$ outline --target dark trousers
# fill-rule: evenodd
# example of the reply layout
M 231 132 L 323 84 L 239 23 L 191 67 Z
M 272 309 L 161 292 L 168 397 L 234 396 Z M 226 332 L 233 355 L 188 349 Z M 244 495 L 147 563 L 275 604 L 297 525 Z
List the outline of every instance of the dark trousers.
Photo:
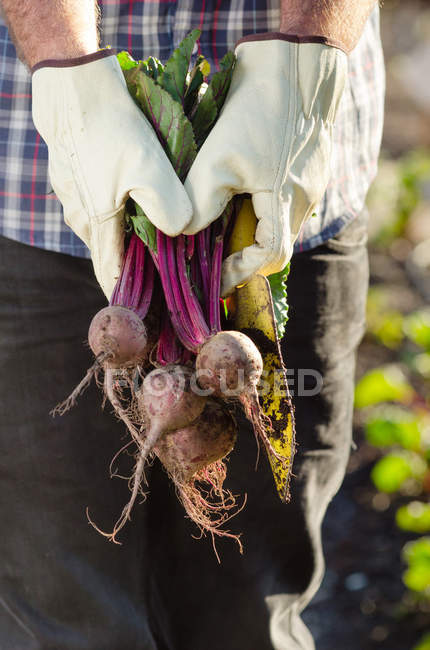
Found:
M 222 564 L 218 564 L 209 539 L 193 539 L 197 532 L 178 504 L 174 489 L 156 460 L 148 473 L 150 493 L 145 503 L 135 506 L 131 520 L 121 535 L 122 546 L 110 543 L 89 526 L 84 508 L 101 528 L 110 531 L 129 495 L 126 481 L 109 478 L 108 463 L 127 439 L 123 425 L 115 420 L 108 405 L 102 412 L 101 395 L 95 385 L 86 391 L 75 408 L 62 417 L 53 419 L 48 412 L 76 385 L 93 359 L 85 341 L 90 318 L 105 302 L 93 276 L 90 262 L 0 239 L 0 490 L 1 510 L 0 557 L 0 650 L 289 650 L 314 648 L 312 639 L 299 615 L 319 587 L 324 568 L 320 532 L 326 507 L 341 484 L 350 449 L 355 351 L 363 332 L 368 271 L 364 217 L 359 219 L 321 247 L 294 257 L 289 284 L 290 319 L 283 347 L 295 390 L 297 441 L 291 504 L 279 502 L 267 462 L 263 457 L 255 472 L 256 446 L 251 430 L 244 423 L 228 465 L 228 486 L 236 495 L 248 494 L 246 508 L 228 524 L 231 531 L 243 533 L 244 555 L 229 538 L 216 542 Z M 304 386 L 300 386 L 298 369 L 312 369 L 322 375 L 322 390 L 313 396 L 314 373 L 305 373 Z M 132 458 L 124 454 L 119 462 L 132 468 Z

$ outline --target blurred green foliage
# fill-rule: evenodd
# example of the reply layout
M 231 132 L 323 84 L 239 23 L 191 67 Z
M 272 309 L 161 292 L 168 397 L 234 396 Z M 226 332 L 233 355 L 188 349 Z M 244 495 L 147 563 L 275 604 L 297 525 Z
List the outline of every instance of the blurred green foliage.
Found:
M 370 288 L 367 306 L 367 341 L 382 347 L 380 358 L 391 360 L 371 369 L 362 376 L 356 387 L 355 404 L 360 413 L 367 442 L 380 449 L 381 455 L 372 468 L 371 478 L 377 490 L 387 495 L 390 503 L 396 503 L 395 522 L 400 529 L 415 537 L 405 544 L 402 554 L 405 565 L 403 581 L 408 590 L 405 603 L 425 602 L 430 607 L 430 313 L 430 307 L 419 308 L 408 314 L 408 308 L 403 306 L 402 293 L 397 291 L 395 280 L 385 276 L 383 258 L 392 255 L 395 264 L 402 263 L 421 235 L 423 239 L 429 236 L 425 218 L 427 208 L 422 201 L 429 203 L 428 188 L 424 197 L 424 188 L 430 186 L 430 150 L 415 150 L 397 159 L 382 157 L 377 178 L 370 191 L 367 202 L 370 214 L 369 228 L 370 242 L 382 266 L 377 266 L 376 277 L 381 268 L 383 282 Z M 430 629 L 415 646 L 413 650 L 430 650 Z
M 425 635 L 424 636 L 419 643 L 415 646 L 413 650 L 430 650 L 430 633 L 429 633 Z
M 368 312 L 369 335 L 380 344 L 391 350 L 397 350 L 400 362 L 387 364 L 371 369 L 356 383 L 355 406 L 362 411 L 365 434 L 369 443 L 381 449 L 382 455 L 372 468 L 371 477 L 376 488 L 381 492 L 409 500 L 398 507 L 395 516 L 396 523 L 400 529 L 418 535 L 430 534 L 430 505 L 427 500 L 430 490 L 430 411 L 427 394 L 422 389 L 430 375 L 430 308 L 423 308 L 406 315 L 390 308 L 389 299 L 381 286 L 369 293 Z M 406 544 L 403 550 L 403 558 L 407 566 L 403 576 L 404 584 L 410 591 L 430 601 L 430 537 L 421 537 Z M 424 639 L 413 650 L 423 650 L 430 637 Z
M 430 532 L 430 505 L 419 501 L 413 501 L 399 508 L 396 513 L 396 523 L 401 529 L 421 534 Z
M 406 378 L 402 370 L 398 365 L 391 364 L 373 369 L 364 375 L 356 385 L 355 398 L 355 404 L 357 408 L 362 408 L 379 404 L 383 402 L 400 402 L 408 405 L 412 400 L 414 396 L 414 390 Z
M 430 352 L 430 308 L 423 308 L 425 309 L 418 310 L 403 319 L 403 329 L 406 336 L 414 343 L 418 346 L 422 347 L 426 352 Z
M 371 473 L 371 477 L 378 490 L 383 492 L 390 493 L 398 491 L 409 477 L 412 475 L 411 467 L 406 458 L 399 454 L 392 453 L 382 457 L 375 465 Z
M 380 165 L 380 172 L 369 193 L 367 202 L 372 215 L 378 215 L 379 227 L 372 235 L 372 244 L 378 247 L 387 247 L 397 238 L 403 235 L 409 218 L 422 199 L 422 185 L 430 176 L 430 152 L 426 150 L 414 150 L 395 161 L 382 159 Z
M 400 345 L 404 338 L 403 322 L 405 317 L 398 311 L 390 308 L 390 300 L 386 290 L 381 287 L 370 287 L 367 302 L 367 329 L 375 338 L 385 346 L 391 349 L 397 349 Z
M 414 650 L 430 650 L 430 631 L 429 633 L 424 635 L 420 642 L 414 648 Z
M 365 432 L 368 442 L 376 446 L 383 447 L 398 445 L 405 449 L 418 450 L 420 447 L 422 435 L 419 417 L 410 411 L 395 405 L 388 405 L 371 413 L 366 421 Z

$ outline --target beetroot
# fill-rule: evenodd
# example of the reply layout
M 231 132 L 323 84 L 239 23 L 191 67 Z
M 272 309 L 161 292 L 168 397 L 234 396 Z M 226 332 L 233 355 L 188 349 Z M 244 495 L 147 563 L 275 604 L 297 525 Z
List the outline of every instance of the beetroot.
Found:
M 146 432 L 145 442 L 143 448 L 148 455 L 152 448 L 163 434 L 188 426 L 200 416 L 205 406 L 206 398 L 192 390 L 191 381 L 193 374 L 189 368 L 181 366 L 168 366 L 151 371 L 145 378 L 137 396 L 140 413 L 145 426 Z
M 100 310 L 93 318 L 89 327 L 88 338 L 89 344 L 96 358 L 103 357 L 104 367 L 119 368 L 132 367 L 138 365 L 147 357 L 148 340 L 145 326 L 140 317 L 130 309 L 119 306 L 109 306 Z
M 225 399 L 231 396 L 247 398 L 255 392 L 263 370 L 263 362 L 260 352 L 250 338 L 241 332 L 233 331 L 221 331 L 210 338 L 201 348 L 196 360 L 196 368 L 199 385 L 204 389 L 212 389 L 215 395 Z
M 86 374 L 67 399 L 53 409 L 52 414 L 63 414 L 74 405 L 78 397 L 89 385 L 94 376 L 96 380 L 100 370 L 121 369 L 134 368 L 148 358 L 149 348 L 146 329 L 140 317 L 130 309 L 116 305 L 103 308 L 93 317 L 89 329 L 88 336 L 89 344 L 95 356 L 95 363 L 88 369 Z M 112 373 L 108 373 L 105 377 L 105 393 L 112 403 L 118 416 L 123 419 L 123 410 L 118 408 L 119 402 L 112 383 Z
M 130 517 L 132 508 L 141 488 L 146 460 L 156 444 L 164 434 L 188 426 L 202 414 L 206 402 L 206 398 L 192 391 L 191 382 L 193 373 L 189 368 L 173 365 L 151 371 L 145 378 L 137 394 L 138 415 L 134 417 L 141 426 L 140 433 L 134 423 L 131 415 L 123 409 L 119 399 L 115 400 L 115 395 L 108 382 L 106 390 L 110 400 L 121 418 L 126 424 L 138 447 L 137 461 L 132 479 L 131 496 L 111 534 L 102 533 L 114 541 L 118 533 Z
M 161 438 L 154 448 L 155 453 L 171 475 L 182 482 L 188 482 L 196 474 L 212 463 L 223 458 L 233 449 L 237 435 L 235 423 L 231 415 L 216 402 L 208 399 L 205 409 L 198 419 L 188 426 L 167 434 Z
M 271 427 L 271 421 L 263 414 L 259 401 L 257 389 L 263 370 L 263 362 L 260 352 L 251 339 L 243 333 L 236 331 L 221 331 L 210 338 L 201 348 L 196 360 L 196 368 L 199 385 L 204 389 L 211 389 L 214 395 L 225 399 L 236 398 L 242 405 L 246 416 L 252 423 L 257 442 L 261 439 L 269 453 L 275 456 L 282 462 L 286 461 L 276 452 L 271 443 L 266 430 Z
M 203 412 L 198 419 L 188 426 L 163 436 L 154 448 L 154 452 L 160 460 L 175 484 L 178 496 L 188 516 L 200 529 L 203 534 L 209 531 L 214 541 L 214 536 L 227 536 L 236 540 L 242 550 L 240 538 L 220 527 L 239 511 L 234 495 L 222 487 L 226 476 L 226 465 L 222 460 L 233 449 L 237 435 L 236 423 L 228 411 L 216 401 L 209 399 Z

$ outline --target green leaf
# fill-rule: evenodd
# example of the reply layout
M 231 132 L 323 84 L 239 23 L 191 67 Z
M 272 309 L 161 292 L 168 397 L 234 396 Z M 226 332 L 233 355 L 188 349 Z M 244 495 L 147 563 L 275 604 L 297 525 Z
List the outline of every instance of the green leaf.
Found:
M 397 349 L 400 345 L 404 336 L 402 328 L 403 324 L 403 317 L 401 313 L 393 311 L 389 312 L 385 312 L 382 316 L 382 313 L 378 321 L 374 326 L 371 331 L 374 335 L 382 344 L 391 349 Z
M 424 561 L 430 561 L 430 537 L 422 537 L 418 539 L 407 543 L 404 547 L 402 552 L 403 558 L 408 564 L 413 564 L 417 562 Z
M 382 492 L 390 493 L 398 491 L 405 481 L 411 477 L 412 473 L 410 465 L 404 457 L 399 455 L 391 454 L 380 459 L 373 468 L 371 473 L 371 477 L 377 489 Z
M 428 352 L 430 352 L 430 308 L 426 308 L 415 312 L 406 317 L 404 321 L 404 331 L 407 337 L 417 345 L 423 348 Z
M 428 592 L 430 596 L 430 561 L 422 561 L 411 566 L 403 573 L 403 580 L 408 589 L 419 592 Z
M 193 49 L 195 44 L 201 33 L 199 29 L 195 29 L 186 36 L 164 66 L 164 71 L 158 81 L 162 86 L 171 96 L 174 100 L 182 104 L 183 102 L 186 90 L 186 81 Z
M 422 534 L 430 532 L 430 504 L 426 504 L 419 501 L 413 501 L 408 504 L 399 508 L 396 513 L 396 523 L 400 529 Z
M 377 339 L 387 347 L 391 349 L 397 349 L 400 345 L 404 337 L 403 326 L 403 316 L 399 311 L 392 308 L 392 294 L 388 290 L 377 287 L 371 287 L 368 294 L 366 319 L 367 321 L 367 330 Z
M 191 123 L 185 115 L 181 104 L 173 100 L 169 93 L 159 86 L 154 80 L 139 69 L 135 68 L 127 73 L 127 81 L 129 89 L 142 109 L 145 115 L 153 127 L 177 174 L 183 181 L 196 155 L 196 146 Z
M 210 73 L 210 65 L 203 56 L 200 55 L 197 59 L 195 64 L 189 74 L 187 80 L 187 87 L 184 99 L 184 111 L 189 118 L 193 114 L 197 101 L 200 90 L 205 78 Z
M 145 62 L 147 67 L 147 73 L 156 81 L 162 75 L 164 71 L 164 67 L 160 60 L 155 57 L 150 56 Z
M 287 282 L 290 267 L 289 263 L 284 270 L 269 276 L 268 279 L 270 285 L 277 329 L 278 337 L 282 338 L 285 332 L 285 327 L 288 320 Z
M 232 52 L 228 52 L 220 62 L 220 70 L 214 74 L 202 98 L 192 119 L 192 121 L 198 148 L 202 144 L 216 120 L 223 105 L 229 89 L 236 59 Z
M 231 83 L 232 75 L 236 60 L 236 58 L 233 52 L 229 51 L 220 61 L 220 70 L 213 74 L 209 86 L 212 90 L 212 94 L 219 112 L 220 111 L 225 101 Z
M 155 252 L 157 251 L 157 239 L 156 228 L 149 220 L 139 206 L 135 204 L 137 214 L 130 217 L 132 221 L 135 232 L 148 247 L 150 249 Z
M 411 361 L 411 365 L 414 371 L 420 374 L 424 379 L 430 379 L 430 353 L 423 352 L 414 356 Z
M 214 123 L 218 115 L 218 110 L 217 105 L 213 97 L 212 89 L 209 85 L 198 105 L 197 109 L 191 119 L 196 141 L 198 148 L 202 145 Z
M 365 431 L 367 440 L 373 445 L 383 447 L 394 445 L 399 445 L 406 449 L 419 449 L 421 440 L 421 429 L 419 420 L 415 414 L 399 407 L 391 405 L 377 411 L 370 415 L 365 424 Z
M 420 640 L 417 645 L 416 644 L 412 650 L 430 650 L 430 633 L 426 633 Z
M 138 66 L 138 62 L 133 59 L 130 54 L 126 51 L 122 51 L 117 54 L 117 58 L 119 62 L 120 66 L 123 71 L 129 70 L 133 68 Z
M 355 392 L 355 407 L 362 408 L 384 402 L 396 401 L 407 404 L 410 403 L 414 396 L 414 390 L 399 367 L 396 365 L 391 365 L 382 366 L 366 373 L 357 384 Z

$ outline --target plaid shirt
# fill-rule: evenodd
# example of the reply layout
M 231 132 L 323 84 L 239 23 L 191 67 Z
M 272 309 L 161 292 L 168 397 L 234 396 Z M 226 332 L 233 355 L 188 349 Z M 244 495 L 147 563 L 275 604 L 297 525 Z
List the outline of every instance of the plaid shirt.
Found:
M 47 147 L 34 128 L 31 116 L 31 82 L 29 73 L 18 59 L 4 23 L 0 23 L 0 234 L 30 245 L 82 257 L 89 257 L 89 251 L 79 238 L 64 224 L 61 206 L 49 183 Z M 316 217 L 308 219 L 296 243 L 296 252 L 314 247 L 333 236 L 362 210 L 368 188 L 375 175 L 383 121 L 384 70 L 379 31 L 379 16 L 377 7 L 368 22 L 359 44 L 349 57 L 349 82 L 342 99 L 335 128 L 331 181 Z M 137 60 L 153 55 L 164 61 L 189 31 L 197 25 L 202 31 L 199 48 L 215 70 L 223 55 L 245 34 L 279 30 L 280 0 L 133 0 L 101 0 L 102 22 L 101 27 L 102 43 L 118 50 L 127 49 Z

